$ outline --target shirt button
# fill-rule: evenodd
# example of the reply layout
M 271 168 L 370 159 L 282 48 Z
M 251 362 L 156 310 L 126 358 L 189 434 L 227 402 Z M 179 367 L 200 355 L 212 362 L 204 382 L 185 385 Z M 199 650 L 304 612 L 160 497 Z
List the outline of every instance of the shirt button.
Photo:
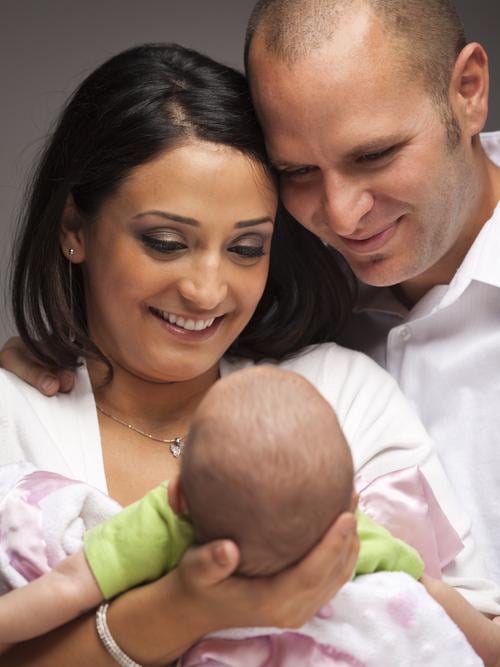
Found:
M 400 329 L 399 334 L 400 338 L 404 341 L 408 341 L 411 337 L 411 332 L 409 328 L 410 327 L 404 326 Z

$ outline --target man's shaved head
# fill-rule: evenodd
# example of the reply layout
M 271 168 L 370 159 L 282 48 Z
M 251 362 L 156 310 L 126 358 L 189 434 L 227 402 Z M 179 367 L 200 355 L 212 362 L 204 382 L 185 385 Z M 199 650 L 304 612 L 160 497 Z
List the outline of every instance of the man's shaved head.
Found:
M 432 95 L 439 103 L 447 100 L 451 73 L 457 56 L 466 43 L 464 31 L 453 2 L 449 0 L 259 0 L 251 15 L 246 35 L 245 58 L 247 71 L 251 65 L 249 58 L 250 46 L 257 35 L 262 39 L 268 52 L 292 65 L 334 38 L 337 30 L 342 27 L 343 17 L 361 8 L 366 8 L 382 21 L 388 34 L 402 54 L 402 65 L 408 68 L 410 76 L 422 76 Z

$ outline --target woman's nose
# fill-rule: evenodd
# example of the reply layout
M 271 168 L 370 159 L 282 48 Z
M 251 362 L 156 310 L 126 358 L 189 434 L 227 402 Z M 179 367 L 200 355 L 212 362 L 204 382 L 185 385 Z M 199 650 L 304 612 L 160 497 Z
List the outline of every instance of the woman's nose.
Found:
M 198 271 L 195 275 L 183 278 L 179 283 L 178 288 L 183 299 L 190 303 L 192 307 L 195 307 L 201 310 L 214 311 L 226 298 L 228 291 L 227 283 L 223 280 L 218 270 L 213 270 L 209 272 L 204 272 Z

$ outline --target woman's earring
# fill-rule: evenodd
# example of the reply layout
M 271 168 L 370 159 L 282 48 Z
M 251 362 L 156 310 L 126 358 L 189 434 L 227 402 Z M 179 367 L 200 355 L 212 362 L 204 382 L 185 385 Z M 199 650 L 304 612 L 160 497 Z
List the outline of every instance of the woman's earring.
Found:
M 69 263 L 68 272 L 69 292 L 70 304 L 70 312 L 73 317 L 73 296 L 72 273 L 72 269 L 73 257 L 75 253 L 74 248 L 68 248 L 68 265 Z M 74 332 L 70 329 L 69 336 L 70 342 L 73 343 L 75 342 L 75 336 Z

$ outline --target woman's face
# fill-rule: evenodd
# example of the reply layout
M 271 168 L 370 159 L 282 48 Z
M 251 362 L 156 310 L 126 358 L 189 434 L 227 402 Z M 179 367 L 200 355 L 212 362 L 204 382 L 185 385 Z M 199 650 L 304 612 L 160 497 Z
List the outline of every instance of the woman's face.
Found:
M 263 292 L 268 274 L 270 245 L 277 202 L 275 188 L 261 167 L 234 149 L 206 142 L 193 142 L 169 151 L 153 161 L 134 169 L 116 194 L 103 205 L 95 222 L 80 235 L 81 245 L 74 257 L 83 261 L 89 331 L 92 339 L 114 363 L 143 378 L 161 382 L 193 379 L 213 368 L 249 321 Z

